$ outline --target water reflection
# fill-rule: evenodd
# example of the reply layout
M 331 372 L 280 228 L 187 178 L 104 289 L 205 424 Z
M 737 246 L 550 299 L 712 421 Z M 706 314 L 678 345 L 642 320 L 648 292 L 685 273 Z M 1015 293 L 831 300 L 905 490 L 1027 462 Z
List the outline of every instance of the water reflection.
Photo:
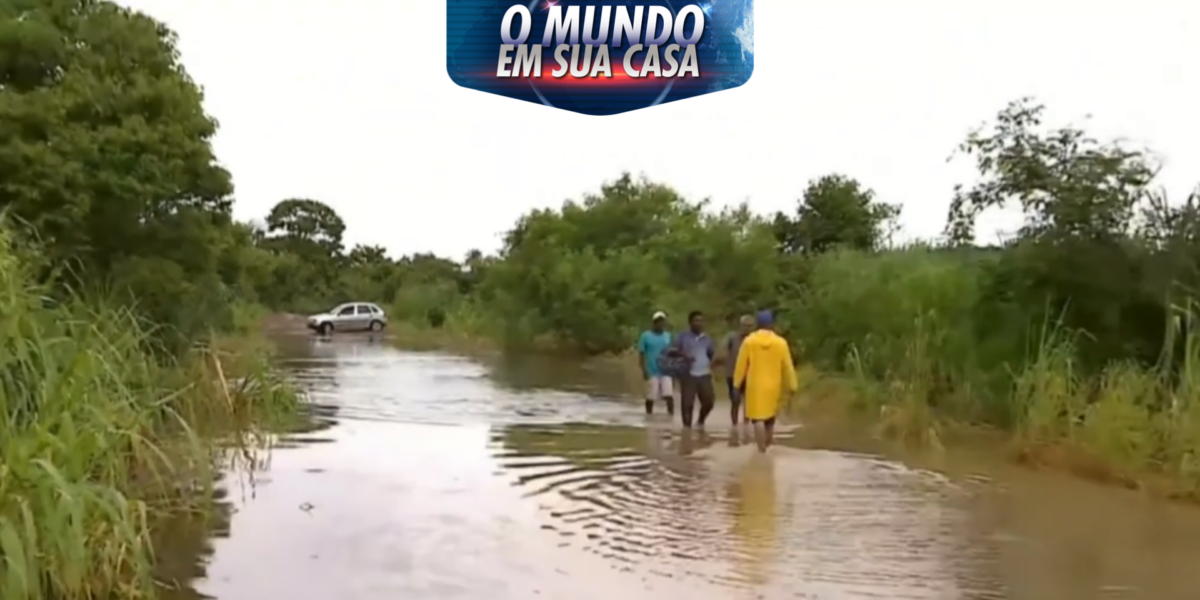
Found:
M 973 571 L 987 566 L 971 562 L 978 552 L 952 558 L 955 529 L 945 524 L 957 517 L 935 476 L 894 467 L 877 459 L 781 448 L 766 457 L 734 437 L 717 444 L 714 435 L 680 433 L 657 423 L 640 429 L 576 424 L 568 426 L 507 426 L 496 435 L 504 475 L 528 497 L 536 498 L 545 520 L 542 528 L 559 534 L 562 547 L 577 547 L 640 574 L 693 580 L 727 588 L 752 588 L 769 595 L 797 589 L 809 593 L 870 593 L 872 589 L 886 589 L 896 597 L 935 597 L 958 592 L 954 569 Z
M 489 369 L 489 377 L 499 386 L 522 392 L 569 391 L 599 396 L 618 397 L 623 396 L 627 388 L 627 373 L 617 361 L 608 360 L 581 361 L 577 359 L 546 354 L 519 354 L 515 353 L 488 357 L 484 360 Z
M 153 547 L 158 549 L 154 576 L 160 587 L 162 600 L 199 600 L 209 598 L 197 592 L 192 586 L 192 581 L 206 577 L 207 564 L 214 552 L 213 540 L 229 537 L 233 507 L 228 498 L 228 488 L 219 488 L 215 491 L 211 511 L 204 513 L 179 513 L 151 523 Z
M 735 564 L 735 572 L 747 583 L 753 586 L 762 586 L 768 582 L 770 565 L 773 561 L 776 525 L 776 507 L 775 464 L 772 456 L 755 454 L 727 489 L 733 506 L 734 524 L 731 531 L 734 538 L 740 541 L 742 547 Z
M 543 598 L 883 598 L 916 599 L 1000 598 L 1074 600 L 1115 597 L 1191 600 L 1200 588 L 1200 517 L 1188 509 L 1151 511 L 1129 495 L 1073 483 L 1067 486 L 1003 474 L 1001 482 L 955 480 L 869 455 L 778 447 L 762 457 L 744 430 L 684 433 L 664 417 L 645 420 L 639 403 L 613 392 L 615 374 L 535 356 L 480 362 L 442 354 L 400 352 L 375 340 L 336 339 L 295 343 L 283 358 L 311 399 L 309 425 L 289 436 L 254 493 L 227 499 L 238 510 L 219 525 L 233 535 L 214 540 L 215 554 L 197 588 L 219 600 L 275 598 L 488 598 L 492 600 Z M 203 526 L 178 523 L 165 537 L 187 540 L 188 553 L 202 552 Z M 182 563 L 161 567 L 184 579 L 191 571 Z
M 1195 567 L 1200 554 L 1200 516 L 1194 507 L 1162 504 L 1132 493 L 1117 493 L 1082 482 L 1041 473 L 1016 472 L 1010 475 L 1010 491 L 979 498 L 977 514 L 988 515 L 987 534 L 995 542 L 997 571 L 1010 597 L 1030 600 L 1038 598 L 1179 599 L 1200 597 L 1200 571 Z

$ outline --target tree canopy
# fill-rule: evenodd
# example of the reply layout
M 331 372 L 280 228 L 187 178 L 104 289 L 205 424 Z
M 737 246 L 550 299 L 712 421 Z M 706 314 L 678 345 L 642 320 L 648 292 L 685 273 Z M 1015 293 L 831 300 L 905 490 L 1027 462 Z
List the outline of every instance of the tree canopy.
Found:
M 475 330 L 516 343 L 546 342 L 590 353 L 622 351 L 656 309 L 678 316 L 697 308 L 719 321 L 762 307 L 778 310 L 782 329 L 814 359 L 843 366 L 853 348 L 873 347 L 854 359 L 882 370 L 914 334 L 913 323 L 938 323 L 948 333 L 932 341 L 947 347 L 945 370 L 996 371 L 1024 360 L 1034 335 L 1049 324 L 1084 333 L 1078 354 L 1092 367 L 1116 360 L 1159 361 L 1175 307 L 1189 303 L 1198 278 L 1196 202 L 1171 202 L 1151 187 L 1158 165 L 1147 151 L 1097 140 L 1078 127 L 1046 127 L 1040 104 L 1019 98 L 964 140 L 959 153 L 975 165 L 979 179 L 954 191 L 944 239 L 902 249 L 893 244 L 900 209 L 848 174 L 832 173 L 799 184 L 795 210 L 762 216 L 745 204 L 716 209 L 705 199 L 686 199 L 668 184 L 625 173 L 561 207 L 533 209 L 512 225 L 495 255 L 474 251 L 458 259 L 430 255 L 390 256 L 379 246 L 346 244 L 347 225 L 332 207 L 337 198 L 281 198 L 259 226 L 233 220 L 231 175 L 218 164 L 210 143 L 218 123 L 202 110 L 203 94 L 181 65 L 173 32 L 144 14 L 93 0 L 0 0 L 0 209 L 38 244 L 41 277 L 61 288 L 89 288 L 135 305 L 172 345 L 188 344 L 208 329 L 231 326 L 241 305 L 259 305 L 273 311 L 311 312 L 351 299 L 369 299 L 388 306 L 395 318 Z M 1026 222 L 1016 237 L 998 248 L 973 245 L 975 222 L 986 209 L 1006 205 L 1021 206 Z

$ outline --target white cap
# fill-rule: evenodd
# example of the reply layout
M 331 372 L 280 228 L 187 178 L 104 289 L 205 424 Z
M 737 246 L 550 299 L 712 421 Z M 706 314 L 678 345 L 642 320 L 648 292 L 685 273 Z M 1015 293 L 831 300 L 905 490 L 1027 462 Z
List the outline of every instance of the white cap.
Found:
M 666 319 L 667 316 L 665 312 L 661 311 L 658 311 L 654 313 L 652 317 L 652 321 L 655 320 L 662 319 Z

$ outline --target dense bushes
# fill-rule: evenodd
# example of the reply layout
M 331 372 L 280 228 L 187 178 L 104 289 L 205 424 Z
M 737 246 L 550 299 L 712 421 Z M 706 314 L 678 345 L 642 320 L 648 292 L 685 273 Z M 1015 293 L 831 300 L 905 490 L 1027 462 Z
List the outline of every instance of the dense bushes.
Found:
M 739 314 L 762 308 L 774 309 L 797 357 L 826 374 L 855 380 L 855 404 L 888 414 L 888 427 L 933 442 L 938 415 L 1015 429 L 1024 439 L 1069 438 L 1098 452 L 1137 445 L 1142 469 L 1181 471 L 1192 425 L 1193 295 L 1200 280 L 1200 242 L 1195 198 L 1171 204 L 1151 187 L 1157 166 L 1148 153 L 1094 140 L 1077 128 L 1045 128 L 1040 107 L 1022 99 L 1002 109 L 993 124 L 970 134 L 959 150 L 978 167 L 977 182 L 955 189 L 943 239 L 899 247 L 892 243 L 899 208 L 880 201 L 864 184 L 837 173 L 812 181 L 792 214 L 756 215 L 743 205 L 714 212 L 705 201 L 689 201 L 664 184 L 625 174 L 561 208 L 532 210 L 512 227 L 494 257 L 472 252 L 461 262 L 422 254 L 393 260 L 377 247 L 342 248 L 343 222 L 329 206 L 310 200 L 286 200 L 273 210 L 263 231 L 250 231 L 239 255 L 239 290 L 276 310 L 317 310 L 356 297 L 387 303 L 396 322 L 441 328 L 521 346 L 546 346 L 588 354 L 623 352 L 656 309 L 677 317 L 699 308 L 721 328 Z M 1005 243 L 985 248 L 972 243 L 976 218 L 997 206 L 1018 206 L 1025 214 L 1024 227 Z M 1122 428 L 1098 430 L 1098 423 L 1119 423 Z
M 443 316 L 445 327 L 525 345 L 549 344 L 589 354 L 625 351 L 654 309 L 678 316 L 699 308 L 720 322 L 756 308 L 774 308 L 798 358 L 826 373 L 848 375 L 855 385 L 854 404 L 886 415 L 886 429 L 936 443 L 938 415 L 1012 428 L 1028 450 L 1048 441 L 1082 456 L 1112 455 L 1105 468 L 1169 474 L 1191 494 L 1200 484 L 1191 449 L 1200 443 L 1194 385 L 1197 343 L 1191 307 L 1200 264 L 1195 197 L 1171 205 L 1151 187 L 1156 166 L 1147 153 L 1098 142 L 1076 128 L 1044 128 L 1039 106 L 1020 100 L 1003 109 L 992 126 L 970 134 L 960 150 L 978 166 L 978 182 L 955 191 L 944 239 L 901 247 L 889 243 L 899 208 L 879 202 L 868 188 L 841 174 L 812 181 L 793 214 L 755 215 L 744 206 L 714 213 L 704 202 L 689 202 L 665 185 L 624 175 L 561 210 L 532 210 L 510 230 L 499 253 L 417 278 L 412 262 L 393 264 L 395 314 L 425 324 L 431 311 Z M 1017 204 L 1027 217 L 1021 232 L 1000 246 L 982 247 L 971 244 L 974 221 L 989 208 Z
M 325 227 L 263 232 L 258 248 L 323 248 L 320 258 L 302 262 L 304 269 L 327 260 L 338 276 L 327 279 L 325 305 L 357 294 L 391 304 L 398 319 L 428 323 L 432 315 L 449 327 L 526 344 L 548 343 L 589 353 L 624 351 L 654 309 L 678 316 L 697 308 L 722 321 L 755 308 L 775 308 L 799 355 L 828 369 L 843 370 L 850 355 L 864 372 L 878 379 L 901 360 L 919 330 L 946 386 L 994 396 L 1011 388 L 1011 373 L 1036 360 L 1040 339 L 1059 329 L 1072 337 L 1079 368 L 1093 374 L 1115 361 L 1128 360 L 1146 367 L 1161 363 L 1174 307 L 1187 304 L 1199 276 L 1194 203 L 1169 204 L 1150 187 L 1156 167 L 1147 154 L 1092 140 L 1076 128 L 1043 128 L 1040 107 L 1021 100 L 1003 109 L 992 126 L 969 135 L 961 150 L 979 166 L 978 183 L 956 190 L 944 239 L 900 248 L 889 243 L 899 208 L 880 202 L 866 186 L 841 174 L 812 181 L 793 214 L 755 215 L 744 206 L 713 212 L 705 202 L 689 202 L 665 185 L 624 175 L 558 210 L 534 210 L 514 224 L 496 257 L 473 253 L 462 263 L 426 256 L 389 260 L 378 248 L 339 253 L 341 226 L 334 213 L 316 202 L 306 205 Z M 1017 236 L 998 247 L 979 247 L 969 243 L 976 218 L 990 207 L 1019 204 L 1027 221 Z M 1013 417 L 997 406 L 976 417 L 1002 421 Z M 1172 342 L 1169 353 L 1177 359 L 1183 342 Z M 274 250 L 271 260 L 284 261 L 289 254 Z
M 307 198 L 283 199 L 257 227 L 232 220 L 230 175 L 216 164 L 209 142 L 217 124 L 201 110 L 201 92 L 178 64 L 174 35 L 150 18 L 105 2 L 36 3 L 0 0 L 0 43 L 26 59 L 0 63 L 0 172 L 0 206 L 21 233 L 36 232 L 35 250 L 24 259 L 49 296 L 66 299 L 76 289 L 134 308 L 167 356 L 177 356 L 213 330 L 233 328 L 253 303 L 281 311 L 311 312 L 360 297 L 387 304 L 396 320 L 462 330 L 519 344 L 550 344 L 587 353 L 621 352 L 655 309 L 679 316 L 697 307 L 719 321 L 762 307 L 776 308 L 797 355 L 830 371 L 854 368 L 877 380 L 897 369 L 919 332 L 942 393 L 975 397 L 969 419 L 1009 423 L 1016 413 L 999 400 L 1012 388 L 1012 374 L 1033 362 L 1046 331 L 1068 331 L 1080 369 L 1092 375 L 1117 360 L 1145 366 L 1179 363 L 1183 341 L 1168 341 L 1173 306 L 1187 305 L 1198 276 L 1195 207 L 1168 204 L 1150 188 L 1156 166 L 1147 153 L 1090 140 L 1079 128 L 1044 128 L 1040 108 L 1022 100 L 1003 109 L 991 126 L 970 134 L 959 150 L 978 167 L 978 182 L 955 191 L 944 240 L 904 249 L 890 244 L 899 208 L 880 201 L 867 186 L 842 173 L 813 180 L 792 214 L 756 215 L 744 206 L 719 211 L 681 197 L 669 186 L 625 175 L 556 210 L 534 210 L 515 223 L 495 257 L 473 252 L 460 261 L 425 255 L 391 258 L 380 247 L 344 247 L 345 223 L 329 205 Z M 971 245 L 975 219 L 1000 204 L 1021 206 L 1027 219 L 1018 236 L 998 248 Z

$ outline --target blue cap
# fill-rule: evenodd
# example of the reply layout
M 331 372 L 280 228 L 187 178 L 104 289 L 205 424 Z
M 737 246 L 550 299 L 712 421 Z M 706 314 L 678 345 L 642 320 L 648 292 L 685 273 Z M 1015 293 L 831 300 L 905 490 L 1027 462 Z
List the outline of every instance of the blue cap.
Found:
M 768 327 L 772 326 L 774 321 L 772 312 L 769 310 L 762 310 L 757 313 L 756 318 L 757 327 Z

